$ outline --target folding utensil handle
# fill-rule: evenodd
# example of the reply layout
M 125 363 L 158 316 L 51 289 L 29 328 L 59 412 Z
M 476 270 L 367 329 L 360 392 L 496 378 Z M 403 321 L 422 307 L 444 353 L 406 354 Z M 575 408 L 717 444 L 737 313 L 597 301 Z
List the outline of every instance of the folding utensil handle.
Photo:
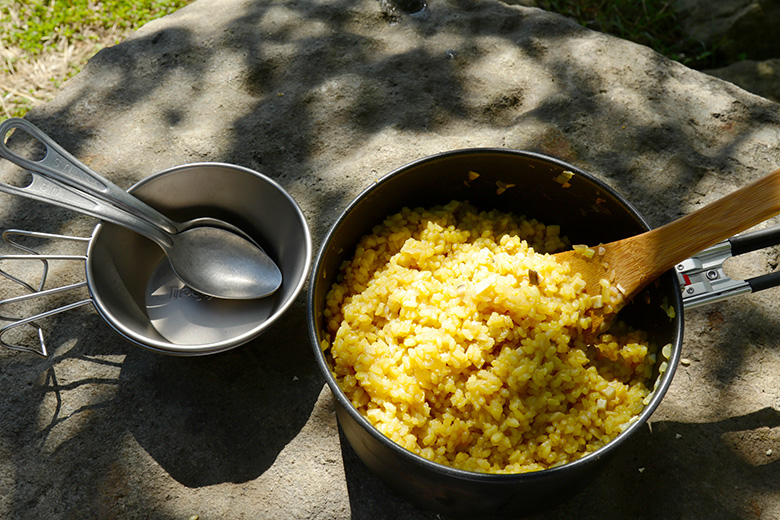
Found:
M 128 228 L 160 244 L 170 246 L 172 242 L 169 236 L 158 227 L 118 207 L 106 203 L 87 193 L 81 193 L 75 189 L 35 173 L 31 173 L 32 181 L 27 187 L 17 187 L 0 182 L 0 191 L 51 204 L 84 214 Z
M 53 261 L 85 261 L 87 257 L 83 255 L 41 255 L 11 239 L 14 235 L 38 238 L 89 243 L 89 238 L 12 229 L 2 232 L 2 241 L 31 254 L 5 255 L 0 255 L 0 264 L 5 261 L 39 261 L 44 264 L 38 289 L 1 269 L 0 276 L 22 287 L 29 292 L 25 294 L 0 300 L 0 307 L 74 290 L 87 286 L 86 281 L 49 289 L 44 289 L 48 272 L 48 262 Z M 90 297 L 31 316 L 22 318 L 16 317 L 11 317 L 0 314 L 0 321 L 9 322 L 0 328 L 0 345 L 13 350 L 33 353 L 43 357 L 49 357 L 42 329 L 36 321 L 73 309 L 89 304 L 94 302 Z M 39 344 L 37 348 L 9 342 L 4 339 L 5 335 L 14 329 L 26 325 L 31 325 L 37 328 Z
M 0 123 L 0 156 L 34 174 L 35 173 L 81 192 L 86 193 L 107 204 L 116 206 L 136 217 L 146 221 L 153 226 L 161 228 L 169 233 L 177 233 L 179 230 L 174 222 L 127 192 L 96 173 L 73 156 L 37 127 L 25 119 L 17 118 L 10 118 Z M 5 142 L 7 134 L 14 129 L 22 130 L 45 147 L 46 152 L 44 158 L 38 161 L 33 161 L 10 150 Z
M 173 244 L 167 230 L 177 228 L 172 221 L 123 190 L 103 179 L 79 162 L 32 124 L 23 119 L 13 118 L 0 123 L 0 156 L 27 170 L 33 179 L 25 188 L 0 182 L 0 191 L 59 206 L 128 228 L 149 238 L 165 248 Z M 46 147 L 46 156 L 40 161 L 32 161 L 10 150 L 5 143 L 5 135 L 13 128 L 18 128 L 28 133 Z

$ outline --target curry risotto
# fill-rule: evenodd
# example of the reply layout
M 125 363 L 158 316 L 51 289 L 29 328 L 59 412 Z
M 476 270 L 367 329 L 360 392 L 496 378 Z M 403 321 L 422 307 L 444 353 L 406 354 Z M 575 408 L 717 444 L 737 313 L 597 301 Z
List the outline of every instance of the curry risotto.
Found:
M 405 209 L 391 216 L 361 240 L 352 259 L 344 263 L 336 283 L 328 293 L 324 315 L 327 329 L 322 345 L 338 383 L 355 407 L 382 433 L 401 446 L 432 461 L 468 471 L 499 473 L 522 473 L 545 469 L 573 461 L 613 440 L 640 413 L 652 388 L 651 379 L 656 355 L 645 334 L 618 323 L 594 344 L 587 344 L 580 333 L 587 308 L 601 304 L 584 292 L 584 282 L 548 254 L 568 247 L 558 227 L 496 211 L 482 212 L 463 201 L 427 209 Z

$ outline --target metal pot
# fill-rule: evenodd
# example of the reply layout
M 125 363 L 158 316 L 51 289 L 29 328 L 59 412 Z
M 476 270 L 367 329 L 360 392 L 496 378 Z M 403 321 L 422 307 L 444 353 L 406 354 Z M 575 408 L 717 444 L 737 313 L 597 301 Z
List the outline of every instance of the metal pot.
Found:
M 468 472 L 434 463 L 396 445 L 372 426 L 351 404 L 339 387 L 320 348 L 326 295 L 336 279 L 342 261 L 351 257 L 357 242 L 377 224 L 403 207 L 427 207 L 455 200 L 466 200 L 484 210 L 496 209 L 534 218 L 546 224 L 559 224 L 572 243 L 599 244 L 631 236 L 649 230 L 648 224 L 630 203 L 604 183 L 574 166 L 539 154 L 503 149 L 467 149 L 444 153 L 419 160 L 393 171 L 360 194 L 342 213 L 329 232 L 315 261 L 308 294 L 308 306 L 310 334 L 316 360 L 336 400 L 338 419 L 347 439 L 363 463 L 397 492 L 419 506 L 453 516 L 523 516 L 556 504 L 578 491 L 607 458 L 649 419 L 669 387 L 679 359 L 683 330 L 683 308 L 678 280 L 671 271 L 639 295 L 620 315 L 632 326 L 646 330 L 650 339 L 659 346 L 672 344 L 667 370 L 659 374 L 660 355 L 655 367 L 656 389 L 638 419 L 613 441 L 597 451 L 565 465 L 537 472 L 511 475 Z M 565 170 L 574 173 L 567 188 L 554 180 Z M 675 309 L 677 315 L 670 319 L 661 308 L 664 302 Z M 469 180 L 469 171 L 480 173 L 476 179 Z M 512 186 L 502 191 L 498 183 Z

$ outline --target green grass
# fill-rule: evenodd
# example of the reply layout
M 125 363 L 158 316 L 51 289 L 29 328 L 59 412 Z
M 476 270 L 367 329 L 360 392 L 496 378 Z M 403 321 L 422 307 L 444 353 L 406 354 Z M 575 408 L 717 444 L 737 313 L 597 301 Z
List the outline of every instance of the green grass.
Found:
M 678 61 L 692 68 L 703 68 L 715 66 L 717 48 L 706 48 L 701 43 L 684 37 L 678 22 L 673 0 L 538 0 L 538 5 L 543 9 L 568 15 L 589 28 L 617 36 L 649 47 L 671 59 Z
M 52 49 L 53 42 L 59 37 L 77 41 L 87 38 L 84 33 L 94 33 L 103 30 L 122 30 L 136 28 L 147 22 L 171 13 L 188 4 L 191 0 L 141 0 L 137 1 L 115 0 L 105 0 L 98 2 L 87 0 L 36 0 L 18 1 L 0 0 L 4 20 L 11 15 L 10 9 L 15 9 L 21 24 L 11 27 L 9 32 L 4 35 L 6 45 L 16 46 L 34 56 Z
M 0 0 L 0 34 L 3 40 L 0 49 L 0 120 L 10 117 L 21 117 L 33 107 L 51 100 L 65 81 L 79 72 L 89 59 L 103 47 L 116 44 L 145 23 L 169 14 L 192 2 L 191 0 Z

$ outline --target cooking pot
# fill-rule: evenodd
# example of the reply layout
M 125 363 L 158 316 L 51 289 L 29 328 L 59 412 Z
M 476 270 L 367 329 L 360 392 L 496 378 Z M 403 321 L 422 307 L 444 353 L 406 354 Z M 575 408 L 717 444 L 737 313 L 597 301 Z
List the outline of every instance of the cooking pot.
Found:
M 327 293 L 335 282 L 342 262 L 352 257 L 358 240 L 387 217 L 406 207 L 429 207 L 455 200 L 468 201 L 482 210 L 496 209 L 536 219 L 546 224 L 557 224 L 574 245 L 605 243 L 638 234 L 649 229 L 648 223 L 630 203 L 602 181 L 567 163 L 540 154 L 504 149 L 466 149 L 447 152 L 418 160 L 389 173 L 357 196 L 340 215 L 325 238 L 315 262 L 308 293 L 308 315 L 311 341 L 318 365 L 335 398 L 339 423 L 347 440 L 364 464 L 394 490 L 419 506 L 452 516 L 523 516 L 557 504 L 580 489 L 620 446 L 646 423 L 661 401 L 671 382 L 679 359 L 683 332 L 683 306 L 680 285 L 674 272 L 667 273 L 637 296 L 620 314 L 623 321 L 648 333 L 648 338 L 659 347 L 672 344 L 668 360 L 659 354 L 654 370 L 655 390 L 638 418 L 615 439 L 600 449 L 568 464 L 540 471 L 522 474 L 489 474 L 464 471 L 432 462 L 397 445 L 377 430 L 352 405 L 335 380 L 321 345 L 325 325 L 322 314 Z M 573 174 L 567 182 L 561 182 L 564 171 Z M 663 308 L 675 310 L 671 318 Z

